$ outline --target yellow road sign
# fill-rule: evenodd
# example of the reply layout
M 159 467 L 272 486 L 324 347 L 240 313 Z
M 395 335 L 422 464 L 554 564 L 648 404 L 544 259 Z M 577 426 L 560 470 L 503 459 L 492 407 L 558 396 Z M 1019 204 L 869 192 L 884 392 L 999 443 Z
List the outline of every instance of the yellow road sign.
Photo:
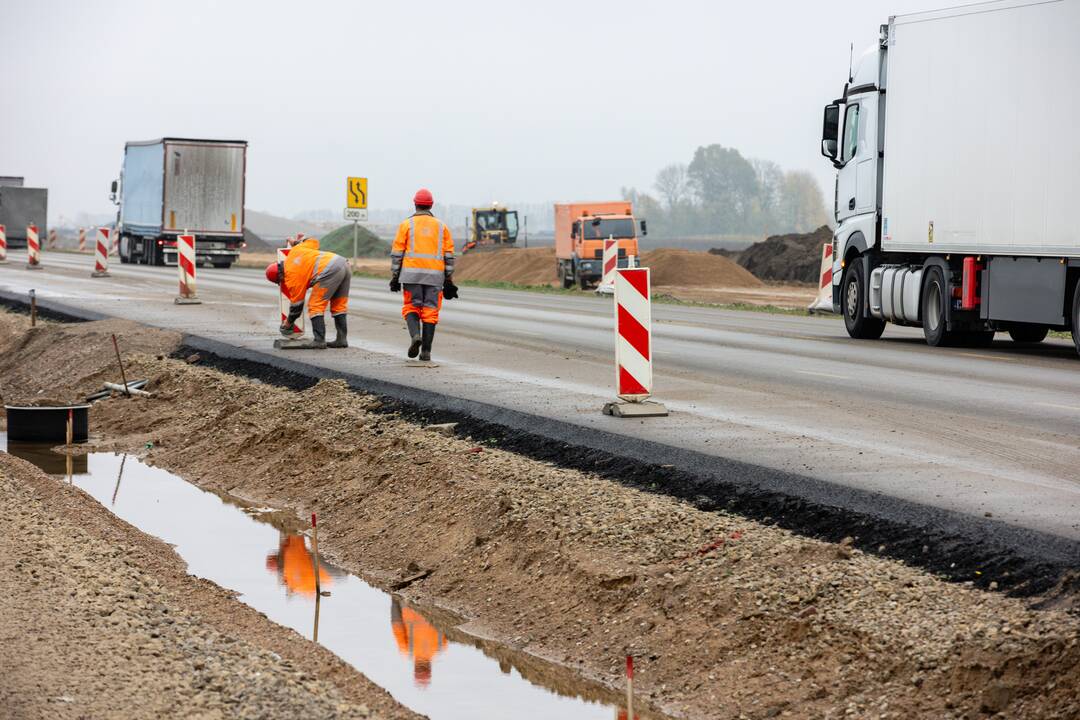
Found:
M 347 208 L 354 209 L 366 209 L 368 200 L 367 195 L 367 178 L 359 177 L 349 177 L 347 180 Z

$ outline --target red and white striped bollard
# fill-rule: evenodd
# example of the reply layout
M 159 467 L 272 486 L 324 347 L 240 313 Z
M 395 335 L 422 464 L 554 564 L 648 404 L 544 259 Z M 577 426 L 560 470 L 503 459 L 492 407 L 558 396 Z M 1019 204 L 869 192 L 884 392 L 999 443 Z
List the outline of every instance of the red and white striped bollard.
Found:
M 112 243 L 111 247 L 110 254 L 115 255 L 119 255 L 120 232 L 118 226 L 114 226 L 112 234 Z
M 201 303 L 196 294 L 196 268 L 195 235 L 185 233 L 177 236 L 177 260 L 180 288 L 180 295 L 173 300 L 177 304 L 197 304 Z
M 47 237 L 47 247 L 50 249 L 55 249 L 57 245 L 57 231 L 54 229 L 49 229 Z
M 86 248 L 86 229 L 81 227 L 80 227 L 78 231 L 78 249 L 80 253 L 85 252 Z
M 40 258 L 41 250 L 37 226 L 32 223 L 27 226 L 27 269 L 41 269 Z
M 4 224 L 0 224 L 0 264 L 7 264 L 7 251 L 6 228 Z
M 833 282 L 833 255 L 831 242 L 823 245 L 819 279 L 819 288 L 817 296 L 808 308 L 810 314 L 817 312 L 834 312 L 832 288 Z
M 616 270 L 615 285 L 616 366 L 616 391 L 619 401 L 606 404 L 603 410 L 605 414 L 621 417 L 635 417 L 668 416 L 668 411 L 662 404 L 649 400 L 653 384 L 651 322 L 651 285 L 649 268 L 625 268 Z
M 108 250 L 109 244 L 110 228 L 106 227 L 99 227 L 96 234 L 95 261 L 95 266 L 91 276 L 97 278 L 110 276 L 108 269 Z
M 602 274 L 601 281 L 597 288 L 596 292 L 602 294 L 611 294 L 614 290 L 615 273 L 618 268 L 618 242 L 610 236 L 609 238 L 603 241 L 602 268 Z

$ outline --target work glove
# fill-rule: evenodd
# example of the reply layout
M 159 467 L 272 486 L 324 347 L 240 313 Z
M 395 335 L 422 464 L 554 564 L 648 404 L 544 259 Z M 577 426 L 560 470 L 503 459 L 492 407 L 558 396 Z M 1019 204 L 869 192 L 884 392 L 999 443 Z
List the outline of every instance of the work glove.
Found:
M 279 331 L 282 336 L 286 338 L 290 338 L 294 335 L 296 330 L 294 321 L 286 321 L 279 326 Z
M 458 287 L 447 279 L 444 283 L 443 294 L 444 299 L 449 300 L 455 299 L 459 297 L 458 292 Z
M 396 273 L 391 279 L 389 285 L 391 292 L 397 293 L 401 291 L 401 284 L 399 281 L 399 277 Z
M 284 322 L 279 326 L 279 331 L 283 337 L 291 337 L 297 330 L 295 326 L 295 322 L 300 316 L 303 310 L 303 303 L 299 303 L 294 305 L 290 305 L 290 309 L 287 317 Z

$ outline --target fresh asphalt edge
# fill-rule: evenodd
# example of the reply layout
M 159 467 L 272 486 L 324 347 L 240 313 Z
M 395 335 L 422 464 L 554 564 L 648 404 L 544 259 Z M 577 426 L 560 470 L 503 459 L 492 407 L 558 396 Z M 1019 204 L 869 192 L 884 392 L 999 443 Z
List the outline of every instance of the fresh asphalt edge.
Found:
M 194 334 L 185 334 L 179 356 L 200 353 L 200 363 L 228 372 L 296 390 L 309 388 L 321 379 L 342 379 L 355 391 L 380 396 L 386 410 L 420 423 L 457 422 L 457 434 L 471 437 L 480 444 L 507 450 L 563 467 L 599 474 L 628 486 L 685 500 L 703 510 L 730 512 L 816 538 L 836 542 L 851 537 L 854 547 L 920 567 L 951 581 L 971 583 L 984 588 L 995 582 L 998 589 L 1017 596 L 1070 594 L 1080 588 L 1080 543 L 1069 539 L 824 481 L 650 441 L 632 441 L 614 433 L 356 374 L 338 372 L 273 353 L 239 347 Z M 108 316 L 40 297 L 37 304 L 58 319 L 97 320 Z M 0 290 L 0 303 L 25 306 L 26 299 Z

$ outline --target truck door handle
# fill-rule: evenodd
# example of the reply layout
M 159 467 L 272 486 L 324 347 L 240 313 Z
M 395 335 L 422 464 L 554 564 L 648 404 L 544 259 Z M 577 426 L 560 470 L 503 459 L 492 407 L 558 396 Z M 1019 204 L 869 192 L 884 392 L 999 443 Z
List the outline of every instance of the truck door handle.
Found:
M 849 201 L 848 206 L 849 210 L 854 210 L 856 206 L 856 202 L 855 198 L 851 198 Z

